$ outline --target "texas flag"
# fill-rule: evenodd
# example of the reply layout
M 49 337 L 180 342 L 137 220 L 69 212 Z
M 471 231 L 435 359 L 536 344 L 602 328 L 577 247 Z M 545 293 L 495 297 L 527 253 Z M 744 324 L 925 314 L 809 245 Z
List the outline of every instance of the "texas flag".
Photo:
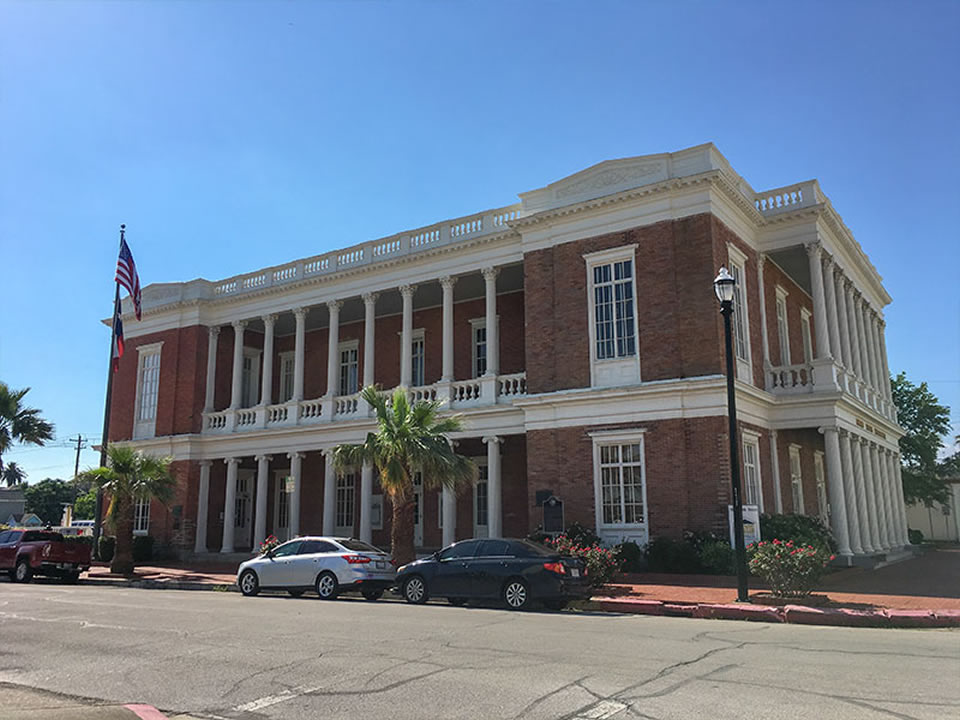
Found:
M 123 327 L 120 312 L 120 302 L 115 303 L 115 311 L 113 320 L 114 342 L 112 350 L 112 357 L 113 371 L 116 372 L 119 367 L 119 361 L 123 354 L 124 350 L 124 346 Z

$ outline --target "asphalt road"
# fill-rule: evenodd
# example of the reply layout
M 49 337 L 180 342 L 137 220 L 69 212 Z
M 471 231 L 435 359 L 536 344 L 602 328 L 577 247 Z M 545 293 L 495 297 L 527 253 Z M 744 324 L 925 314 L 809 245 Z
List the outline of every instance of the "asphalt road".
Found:
M 240 594 L 0 583 L 0 718 L 12 715 L 19 698 L 39 690 L 101 702 L 148 703 L 168 713 L 225 718 L 531 718 L 602 719 L 777 718 L 960 718 L 960 632 L 948 630 L 893 630 L 828 628 L 571 612 L 511 612 L 494 608 L 456 608 L 440 603 L 416 607 L 393 601 L 295 599 L 278 595 L 244 599 Z

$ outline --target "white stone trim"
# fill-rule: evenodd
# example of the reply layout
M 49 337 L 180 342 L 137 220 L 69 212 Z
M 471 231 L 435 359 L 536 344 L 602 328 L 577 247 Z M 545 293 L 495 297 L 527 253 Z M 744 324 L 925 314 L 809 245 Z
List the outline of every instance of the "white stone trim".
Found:
M 162 351 L 163 341 L 153 343 L 140 345 L 136 348 L 138 353 L 134 402 L 133 429 L 132 435 L 134 440 L 155 437 L 156 422 L 159 406 L 162 359 Z M 154 412 L 151 418 L 144 420 L 140 420 L 142 399 L 142 379 L 145 359 L 154 355 L 158 357 L 157 367 L 156 396 L 154 400 Z
M 733 328 L 734 334 L 733 341 L 737 378 L 750 384 L 754 383 L 752 360 L 752 342 L 750 321 L 749 317 L 748 276 L 746 270 L 748 256 L 731 242 L 727 242 L 728 259 L 731 275 L 736 271 L 739 275 L 738 290 L 742 299 L 742 323 L 744 331 L 744 348 L 746 357 L 742 358 L 736 352 L 737 337 L 737 327 L 736 318 L 737 306 L 735 301 L 733 312 Z
M 593 473 L 595 523 L 597 535 L 609 545 L 629 539 L 642 545 L 649 540 L 649 507 L 647 497 L 647 466 L 644 441 L 645 433 L 643 429 L 592 433 Z M 643 523 L 604 523 L 603 517 L 601 463 L 600 448 L 604 446 L 620 445 L 639 444 L 641 460 L 641 495 L 643 506 Z

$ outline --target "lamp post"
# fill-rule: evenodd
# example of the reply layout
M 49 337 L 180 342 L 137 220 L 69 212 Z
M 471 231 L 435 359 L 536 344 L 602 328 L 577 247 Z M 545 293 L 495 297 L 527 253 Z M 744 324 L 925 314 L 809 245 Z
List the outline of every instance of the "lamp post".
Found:
M 714 289 L 720 304 L 720 311 L 724 319 L 726 363 L 727 394 L 731 474 L 735 553 L 738 584 L 738 602 L 748 602 L 748 578 L 743 527 L 743 509 L 741 493 L 739 458 L 737 447 L 737 426 L 734 381 L 734 355 L 732 333 L 732 319 L 735 284 L 737 280 L 722 266 L 714 282 Z

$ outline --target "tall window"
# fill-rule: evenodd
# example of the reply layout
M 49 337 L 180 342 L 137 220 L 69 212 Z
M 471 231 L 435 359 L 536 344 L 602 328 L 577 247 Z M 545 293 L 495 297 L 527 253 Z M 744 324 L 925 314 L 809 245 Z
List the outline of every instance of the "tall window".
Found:
M 295 357 L 294 352 L 286 352 L 280 354 L 280 391 L 279 402 L 282 403 L 288 402 L 293 397 L 294 379 Z
M 242 369 L 241 398 L 241 407 L 247 408 L 252 407 L 257 404 L 258 366 L 258 358 L 254 355 L 245 353 L 243 358 Z
M 139 535 L 146 535 L 149 530 L 150 504 L 150 500 L 142 500 L 138 499 L 135 504 L 134 509 L 134 534 Z
M 761 479 L 759 461 L 759 448 L 757 439 L 753 437 L 744 437 L 743 443 L 744 493 L 744 504 L 751 505 L 757 505 L 762 512 L 761 501 Z
M 814 465 L 817 491 L 818 505 L 818 513 L 819 517 L 824 524 L 829 526 L 829 502 L 828 500 L 825 476 L 824 457 L 822 453 L 816 452 L 814 456 Z
M 472 353 L 473 377 L 478 378 L 482 376 L 487 370 L 487 340 L 486 323 L 485 319 L 471 320 L 472 328 Z
M 335 512 L 335 523 L 338 528 L 351 528 L 351 533 L 354 522 L 356 474 L 352 472 L 337 476 L 336 487 Z
M 811 323 L 811 317 L 809 312 L 805 308 L 801 310 L 801 329 L 803 346 L 804 360 L 805 363 L 811 363 L 813 359 Z
M 488 524 L 488 465 L 478 463 L 477 466 L 478 473 L 474 489 L 474 510 L 475 526 L 480 527 L 486 527 Z
M 595 347 L 596 358 L 600 360 L 635 356 L 636 350 L 634 311 L 633 269 L 633 259 L 593 266 L 593 293 L 595 326 L 596 330 Z
M 600 499 L 601 507 L 601 520 L 604 525 L 630 525 L 645 523 L 644 492 L 643 449 L 641 441 L 621 444 L 599 444 Z
M 749 362 L 749 338 L 745 299 L 746 295 L 744 284 L 745 273 L 743 265 L 731 262 L 731 273 L 735 280 L 733 305 L 734 313 L 734 329 L 735 353 L 737 358 L 745 362 Z
M 358 392 L 358 344 L 355 342 L 341 344 L 340 349 L 339 390 L 339 395 L 351 395 Z
M 412 340 L 412 364 L 411 383 L 413 387 L 419 387 L 425 385 L 424 364 L 424 338 L 422 334 Z
M 786 293 L 777 288 L 776 309 L 777 325 L 780 356 L 780 365 L 791 365 L 787 314 Z
M 791 445 L 789 449 L 789 458 L 793 508 L 793 512 L 799 514 L 804 514 L 804 505 L 800 451 L 799 446 Z
M 139 371 L 138 384 L 139 388 L 137 420 L 141 422 L 154 421 L 156 416 L 159 380 L 160 356 L 160 349 L 158 349 L 139 353 Z

